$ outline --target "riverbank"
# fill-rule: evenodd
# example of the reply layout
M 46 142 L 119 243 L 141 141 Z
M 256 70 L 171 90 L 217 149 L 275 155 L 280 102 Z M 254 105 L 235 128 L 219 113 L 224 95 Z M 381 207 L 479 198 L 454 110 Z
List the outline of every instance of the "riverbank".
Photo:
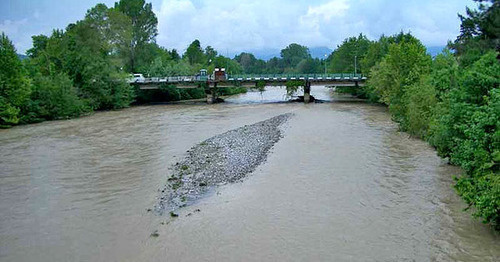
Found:
M 216 186 L 239 181 L 252 171 L 265 160 L 269 151 L 275 143 L 279 141 L 282 135 L 280 128 L 293 114 L 284 114 L 253 124 L 241 127 L 210 138 L 191 148 L 184 160 L 175 164 L 171 169 L 171 173 L 166 186 L 162 189 L 159 201 L 155 208 L 158 213 L 175 210 L 194 202 L 211 189 Z
M 0 125 L 0 129 L 8 129 L 17 126 L 21 126 L 40 123 L 47 121 L 57 121 L 81 118 L 92 115 L 97 112 L 118 111 L 131 107 L 140 106 L 146 106 L 152 104 L 177 104 L 202 103 L 206 102 L 206 95 L 203 88 L 182 89 L 170 86 L 155 90 L 146 90 L 134 89 L 134 96 L 136 100 L 122 107 L 110 109 L 111 108 L 94 110 L 87 108 L 76 114 L 61 116 L 51 116 L 48 118 L 42 117 L 35 114 L 26 114 L 30 117 L 21 117 L 19 123 L 10 125 Z M 224 87 L 226 88 L 219 88 L 220 98 L 224 99 L 235 95 L 247 93 L 247 89 L 240 87 Z

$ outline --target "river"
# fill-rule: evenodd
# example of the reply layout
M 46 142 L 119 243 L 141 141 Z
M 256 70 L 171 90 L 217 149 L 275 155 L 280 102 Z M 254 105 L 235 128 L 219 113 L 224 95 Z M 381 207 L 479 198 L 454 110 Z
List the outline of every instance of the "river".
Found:
M 435 150 L 422 141 L 399 131 L 385 108 L 334 94 L 324 87 L 313 87 L 312 95 L 332 102 L 315 104 L 289 103 L 270 103 L 284 100 L 285 90 L 271 87 L 264 93 L 252 92 L 229 98 L 227 103 L 212 105 L 162 105 L 142 106 L 116 111 L 100 112 L 88 117 L 22 126 L 0 131 L 0 261 L 9 261 L 500 261 L 500 235 L 462 211 L 465 206 L 452 188 L 453 176 L 461 173 L 459 168 L 448 165 L 436 155 Z M 178 210 L 179 217 L 160 216 L 148 210 L 157 203 L 158 191 L 165 183 L 171 165 L 182 159 L 189 148 L 217 134 L 288 112 L 295 114 L 283 127 L 284 136 L 273 148 L 265 163 L 241 182 L 220 187 L 193 205 Z

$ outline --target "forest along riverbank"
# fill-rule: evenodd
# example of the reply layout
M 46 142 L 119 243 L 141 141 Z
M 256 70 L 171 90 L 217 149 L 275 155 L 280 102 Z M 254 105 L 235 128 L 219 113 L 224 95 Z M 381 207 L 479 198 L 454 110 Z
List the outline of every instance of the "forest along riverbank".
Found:
M 244 126 L 213 137 L 204 141 L 188 150 L 188 155 L 184 160 L 175 164 L 172 168 L 172 173 L 167 184 L 162 190 L 159 202 L 154 209 L 160 214 L 166 211 L 171 211 L 189 204 L 198 199 L 212 187 L 239 181 L 263 162 L 272 146 L 281 138 L 282 134 L 279 128 L 293 114 L 287 113 L 253 124 Z

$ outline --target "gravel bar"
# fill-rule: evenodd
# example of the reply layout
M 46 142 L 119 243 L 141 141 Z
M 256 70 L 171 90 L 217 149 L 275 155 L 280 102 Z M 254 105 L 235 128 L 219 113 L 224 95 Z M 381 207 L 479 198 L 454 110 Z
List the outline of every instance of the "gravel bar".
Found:
M 171 174 L 164 188 L 160 190 L 159 200 L 154 209 L 161 215 L 166 211 L 172 211 L 191 204 L 216 186 L 237 182 L 253 171 L 259 165 L 266 160 L 267 154 L 274 144 L 283 136 L 279 127 L 291 117 L 292 113 L 286 113 L 254 124 L 241 127 L 210 138 L 191 148 L 183 161 L 177 163 L 171 167 Z

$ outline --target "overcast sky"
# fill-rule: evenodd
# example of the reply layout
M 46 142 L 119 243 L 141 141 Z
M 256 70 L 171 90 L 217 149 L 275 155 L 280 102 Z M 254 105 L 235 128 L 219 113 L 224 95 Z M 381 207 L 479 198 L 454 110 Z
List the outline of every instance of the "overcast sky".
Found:
M 344 38 L 364 33 L 371 39 L 376 39 L 382 34 L 392 34 L 402 31 L 410 31 L 428 46 L 441 46 L 454 39 L 459 32 L 459 20 L 456 13 L 465 13 L 465 6 L 476 7 L 472 0 L 298 0 L 294 1 L 284 0 L 152 0 L 154 10 L 159 20 L 157 43 L 168 48 L 175 48 L 182 52 L 193 39 L 199 39 L 203 46 L 210 45 L 216 48 L 221 54 L 264 49 L 280 49 L 293 42 L 312 47 L 324 46 L 334 49 Z M 5 32 L 15 45 L 19 53 L 23 53 L 31 47 L 31 35 L 48 34 L 55 28 L 64 29 L 67 24 L 82 19 L 87 9 L 101 2 L 113 7 L 114 0 L 0 0 L 0 31 Z

